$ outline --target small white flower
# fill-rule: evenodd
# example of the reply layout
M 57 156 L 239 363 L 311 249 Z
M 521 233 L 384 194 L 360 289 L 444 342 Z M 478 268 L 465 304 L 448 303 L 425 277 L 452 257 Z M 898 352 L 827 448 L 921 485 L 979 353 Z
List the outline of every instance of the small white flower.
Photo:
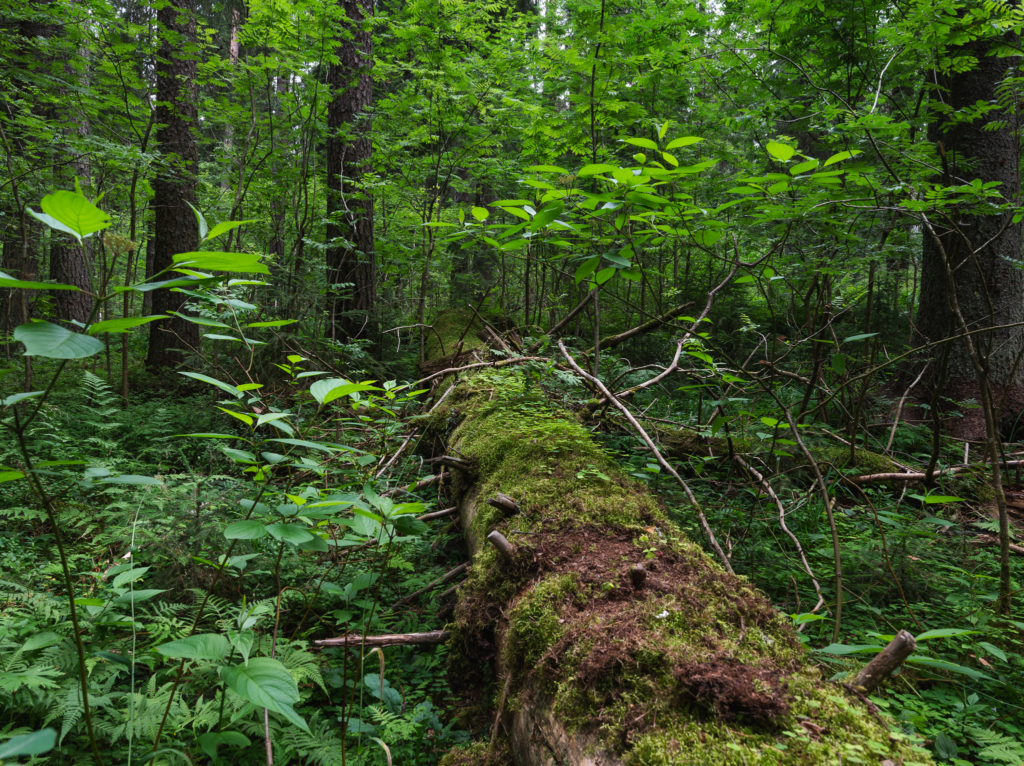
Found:
M 655 616 L 656 619 L 664 619 L 668 617 L 670 613 L 666 610 Z

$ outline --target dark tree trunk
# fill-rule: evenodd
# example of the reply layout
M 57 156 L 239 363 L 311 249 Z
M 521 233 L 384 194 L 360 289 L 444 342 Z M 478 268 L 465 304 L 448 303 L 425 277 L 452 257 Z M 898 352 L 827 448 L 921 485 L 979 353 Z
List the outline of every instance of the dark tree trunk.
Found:
M 156 139 L 164 162 L 154 180 L 154 208 L 155 216 L 153 261 L 153 274 L 171 267 L 173 255 L 194 250 L 198 242 L 198 223 L 189 204 L 196 205 L 198 153 L 194 132 L 198 118 L 196 85 L 197 63 L 185 49 L 196 33 L 195 0 L 173 0 L 158 10 L 157 17 L 162 37 L 157 63 Z M 182 362 L 185 355 L 199 344 L 198 326 L 178 318 L 151 322 L 147 366 L 153 370 L 173 367 Z M 168 290 L 157 290 L 152 295 L 152 311 L 159 314 L 182 310 L 186 295 Z
M 997 103 L 997 87 L 1014 71 L 1015 59 L 987 55 L 994 41 L 982 39 L 960 47 L 957 54 L 974 56 L 978 62 L 970 70 L 939 78 L 944 88 L 927 133 L 937 148 L 944 170 L 943 186 L 965 184 L 975 179 L 1000 183 L 998 189 L 1008 201 L 1019 197 L 1019 155 L 1014 114 L 998 108 L 971 122 L 952 119 L 977 104 Z M 1024 320 L 1024 274 L 1018 266 L 1022 256 L 1022 225 L 1010 224 L 1000 235 L 1006 216 L 949 213 L 945 217 L 933 216 L 932 223 L 954 270 L 958 302 L 969 330 L 1006 325 Z M 938 245 L 925 230 L 917 327 L 921 342 L 936 341 L 957 334 L 949 304 L 947 276 Z M 1007 394 L 1005 412 L 1024 410 L 1024 364 L 1015 364 L 1024 340 L 1020 327 L 973 336 L 982 354 L 986 355 L 996 404 Z M 979 382 L 964 342 L 954 341 L 950 354 L 943 394 L 952 400 L 980 399 Z M 947 421 L 952 435 L 969 439 L 984 439 L 985 427 L 981 410 L 974 407 Z M 992 239 L 975 260 L 970 253 Z
M 329 221 L 326 231 L 327 241 L 339 240 L 326 251 L 328 285 L 348 283 L 346 287 L 328 288 L 329 335 L 334 339 L 347 340 L 373 335 L 371 321 L 375 304 L 376 280 L 372 199 L 358 187 L 361 176 L 369 169 L 372 152 L 370 133 L 371 121 L 367 111 L 372 105 L 373 94 L 371 73 L 373 45 L 367 21 L 372 15 L 372 0 L 339 0 L 347 16 L 347 33 L 334 52 L 339 60 L 329 68 L 329 81 L 332 97 L 328 110 L 327 172 L 328 176 L 327 212 Z

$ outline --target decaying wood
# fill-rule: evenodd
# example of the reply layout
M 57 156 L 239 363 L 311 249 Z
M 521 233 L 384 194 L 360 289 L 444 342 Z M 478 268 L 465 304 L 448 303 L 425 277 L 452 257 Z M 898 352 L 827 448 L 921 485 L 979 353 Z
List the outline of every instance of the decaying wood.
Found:
M 515 549 L 503 535 L 496 531 L 492 531 L 487 536 L 487 540 L 495 547 L 505 560 L 512 560 L 515 553 Z
M 408 602 L 440 585 L 448 582 L 454 578 L 468 570 L 470 566 L 470 562 L 465 562 L 422 588 L 396 602 L 392 608 L 394 608 Z
M 450 638 L 450 631 L 443 630 L 420 633 L 396 634 L 364 637 L 358 634 L 331 638 L 313 641 L 315 645 L 326 646 L 361 647 L 379 647 L 396 645 L 433 644 L 443 644 Z
M 900 630 L 892 641 L 862 669 L 855 680 L 854 685 L 861 688 L 868 694 L 872 692 L 897 669 L 916 649 L 916 640 L 907 630 Z
M 888 482 L 924 481 L 927 477 L 927 473 L 917 472 L 909 473 L 886 473 L 872 474 L 855 477 L 849 477 L 851 481 L 857 484 Z M 991 467 L 991 463 L 975 463 L 977 464 L 956 466 L 936 472 L 936 476 L 952 474 L 956 474 L 976 468 L 980 466 Z M 1017 467 L 1024 465 L 1024 460 L 1000 461 L 1001 468 Z
M 487 367 L 490 368 L 499 368 L 511 365 L 534 361 L 538 361 L 545 362 L 549 361 L 547 357 L 533 356 L 525 356 L 491 362 L 484 362 L 456 367 L 451 367 L 432 374 L 414 383 L 413 387 L 418 386 L 449 375 Z
M 445 455 L 433 460 L 432 462 L 451 468 L 469 472 L 473 470 L 472 464 L 468 461 L 454 456 Z
M 521 510 L 519 504 L 513 499 L 501 493 L 497 493 L 487 500 L 487 504 L 497 508 L 507 513 L 517 513 Z
M 992 535 L 979 535 L 970 541 L 972 545 L 987 546 L 999 546 L 999 541 L 997 537 Z M 1024 547 L 1010 543 L 1009 548 L 1010 552 L 1019 555 L 1024 555 Z
M 647 571 L 642 564 L 635 564 L 629 571 L 629 576 L 631 584 L 636 591 L 642 588 L 647 578 Z
M 421 515 L 417 518 L 422 521 L 426 521 L 447 516 L 457 512 L 459 507 L 454 506 L 449 508 Z
M 443 472 L 417 482 L 407 487 L 401 487 L 388 490 L 380 495 L 388 497 L 394 494 L 402 492 L 409 494 L 417 492 L 438 482 L 447 482 L 450 478 L 450 472 Z

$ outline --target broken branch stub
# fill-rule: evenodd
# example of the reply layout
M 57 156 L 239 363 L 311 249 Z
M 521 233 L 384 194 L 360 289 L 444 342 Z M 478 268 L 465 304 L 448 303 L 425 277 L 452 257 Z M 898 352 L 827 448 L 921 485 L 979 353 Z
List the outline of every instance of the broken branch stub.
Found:
M 499 509 L 509 514 L 519 513 L 521 509 L 520 505 L 513 499 L 508 496 L 501 493 L 497 493 L 487 500 L 487 504 Z
M 497 550 L 502 557 L 507 561 L 511 561 L 514 557 L 515 549 L 503 535 L 497 531 L 492 531 L 487 536 L 487 541 L 491 543 Z
M 892 641 L 862 669 L 855 680 L 854 685 L 863 688 L 866 693 L 871 693 L 898 668 L 916 649 L 916 640 L 907 630 L 900 630 Z

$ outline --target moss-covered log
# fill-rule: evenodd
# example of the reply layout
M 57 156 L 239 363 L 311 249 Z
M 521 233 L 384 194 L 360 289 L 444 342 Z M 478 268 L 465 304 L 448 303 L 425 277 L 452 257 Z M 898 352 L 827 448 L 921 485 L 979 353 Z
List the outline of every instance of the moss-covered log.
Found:
M 473 474 L 456 473 L 454 487 L 473 564 L 470 578 L 462 588 L 452 631 L 452 671 L 471 681 L 478 678 L 480 663 L 495 661 L 504 691 L 501 697 L 504 728 L 517 762 L 528 766 L 602 764 L 733 764 L 930 763 L 929 755 L 886 728 L 863 700 L 826 681 L 811 667 L 788 621 L 743 578 L 727 574 L 666 518 L 653 497 L 602 450 L 585 428 L 513 367 L 463 376 L 436 413 L 425 441 L 474 461 Z M 491 530 L 499 530 L 516 548 L 509 561 L 484 542 Z M 485 763 L 486 750 L 479 748 L 449 756 L 449 764 Z M 521 510 L 515 514 L 485 501 L 500 492 L 518 501 Z M 635 576 L 637 564 L 647 569 L 646 577 Z

